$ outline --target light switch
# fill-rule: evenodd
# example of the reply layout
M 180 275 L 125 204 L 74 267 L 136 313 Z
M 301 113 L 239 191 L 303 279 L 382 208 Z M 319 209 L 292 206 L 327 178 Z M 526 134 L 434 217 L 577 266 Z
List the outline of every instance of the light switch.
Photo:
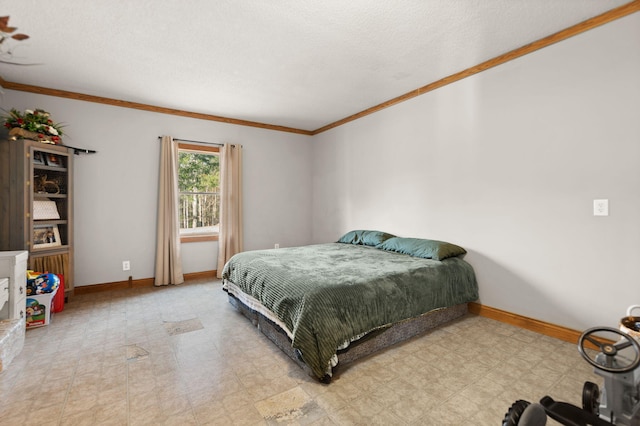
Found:
M 593 212 L 594 216 L 608 216 L 609 214 L 609 208 L 608 199 L 596 199 L 593 203 Z

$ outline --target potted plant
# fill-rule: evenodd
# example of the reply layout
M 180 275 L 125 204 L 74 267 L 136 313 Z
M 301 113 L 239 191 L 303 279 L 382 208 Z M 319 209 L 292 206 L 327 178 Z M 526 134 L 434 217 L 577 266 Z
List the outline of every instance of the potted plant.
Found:
M 45 143 L 60 144 L 63 133 L 61 124 L 53 122 L 50 117 L 50 113 L 41 109 L 29 110 L 25 110 L 24 113 L 12 108 L 4 119 L 4 125 L 9 131 L 9 138 L 15 140 L 20 138 L 40 141 Z

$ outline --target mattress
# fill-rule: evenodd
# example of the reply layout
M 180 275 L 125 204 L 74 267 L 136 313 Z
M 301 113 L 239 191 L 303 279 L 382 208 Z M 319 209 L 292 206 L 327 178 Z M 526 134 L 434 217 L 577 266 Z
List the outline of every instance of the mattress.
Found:
M 273 250 L 262 250 L 240 253 L 232 257 L 223 270 L 223 288 L 251 308 L 266 316 L 287 334 L 293 347 L 316 377 L 321 379 L 331 372 L 336 353 L 351 342 L 374 331 L 437 309 L 444 308 L 476 300 L 479 295 L 473 267 L 460 257 L 452 257 L 441 261 L 420 258 L 363 245 L 329 243 Z

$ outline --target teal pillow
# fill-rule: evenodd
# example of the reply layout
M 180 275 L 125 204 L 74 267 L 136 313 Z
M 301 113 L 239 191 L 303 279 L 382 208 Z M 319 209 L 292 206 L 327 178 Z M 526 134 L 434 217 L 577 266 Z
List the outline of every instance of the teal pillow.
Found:
M 377 246 L 390 238 L 394 237 L 394 235 L 387 233 L 379 231 L 369 230 L 355 230 L 347 233 L 342 236 L 337 242 L 342 243 L 358 245 Z
M 414 238 L 406 238 L 394 237 L 383 242 L 378 248 L 385 250 L 411 255 L 411 256 L 437 260 L 443 260 L 447 258 L 466 254 L 466 250 L 459 246 L 446 242 L 433 240 Z

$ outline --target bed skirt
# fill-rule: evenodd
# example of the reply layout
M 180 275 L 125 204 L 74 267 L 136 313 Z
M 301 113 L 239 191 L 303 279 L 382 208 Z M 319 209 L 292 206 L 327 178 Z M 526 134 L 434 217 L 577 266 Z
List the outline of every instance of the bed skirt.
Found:
M 467 303 L 463 303 L 446 308 L 435 309 L 418 317 L 405 320 L 370 333 L 358 340 L 353 342 L 346 348 L 337 352 L 338 364 L 334 369 L 338 369 L 343 366 L 400 342 L 404 341 L 465 315 L 468 311 Z M 315 378 L 315 376 L 309 367 L 304 363 L 296 349 L 292 347 L 291 340 L 282 328 L 255 310 L 248 307 L 232 294 L 228 293 L 229 302 L 240 312 L 245 316 L 269 339 L 304 370 L 309 375 Z M 331 379 L 329 374 L 319 380 L 324 383 L 330 383 Z

